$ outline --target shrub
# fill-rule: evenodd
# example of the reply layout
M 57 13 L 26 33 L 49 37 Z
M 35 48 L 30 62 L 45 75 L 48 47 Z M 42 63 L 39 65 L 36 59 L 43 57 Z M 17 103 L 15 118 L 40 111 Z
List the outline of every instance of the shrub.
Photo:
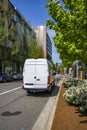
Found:
M 79 82 L 78 81 L 77 86 L 73 86 L 73 85 L 69 88 L 67 89 L 63 95 L 63 96 L 68 103 L 74 105 L 79 106 L 79 110 L 82 112 L 86 112 L 87 110 L 87 83 L 82 81 L 83 82 Z

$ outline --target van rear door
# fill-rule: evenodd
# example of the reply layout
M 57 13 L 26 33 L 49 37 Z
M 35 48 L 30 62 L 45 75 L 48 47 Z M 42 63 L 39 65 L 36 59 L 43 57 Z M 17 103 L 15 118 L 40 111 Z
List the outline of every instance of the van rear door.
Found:
M 23 73 L 24 77 L 24 89 L 39 89 L 37 90 L 42 89 L 47 89 L 48 83 L 47 85 L 48 81 L 48 74 L 49 72 L 48 67 L 47 60 L 35 59 L 31 60 L 28 60 L 25 64 Z
M 36 71 L 36 88 L 42 88 L 43 89 L 47 87 L 48 74 L 48 70 L 47 63 L 42 61 L 38 61 L 37 59 L 36 63 L 36 67 L 35 65 L 36 69 L 35 67 Z
M 25 65 L 24 76 L 24 87 L 26 88 L 30 87 L 28 88 L 35 88 L 36 77 L 35 72 L 35 61 L 27 61 L 29 62 Z

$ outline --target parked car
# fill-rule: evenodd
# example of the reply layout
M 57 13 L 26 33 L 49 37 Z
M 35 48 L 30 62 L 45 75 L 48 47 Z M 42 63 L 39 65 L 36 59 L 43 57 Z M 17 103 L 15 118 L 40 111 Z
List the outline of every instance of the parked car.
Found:
M 4 82 L 11 81 L 13 80 L 13 76 L 10 74 L 4 72 L 0 72 L 0 82 Z
M 13 74 L 13 80 L 21 80 L 22 78 L 22 73 L 17 73 Z
M 22 80 L 22 76 L 23 78 L 22 73 L 17 73 L 17 76 L 19 80 Z

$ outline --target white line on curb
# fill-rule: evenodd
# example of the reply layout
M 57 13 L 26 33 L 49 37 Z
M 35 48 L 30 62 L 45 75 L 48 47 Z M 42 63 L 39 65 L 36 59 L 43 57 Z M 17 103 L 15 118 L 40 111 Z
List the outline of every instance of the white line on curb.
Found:
M 7 91 L 0 93 L 0 96 L 5 94 L 16 90 L 22 88 L 21 86 L 16 88 L 15 88 L 8 91 Z
M 58 101 L 61 89 L 62 83 L 62 79 L 58 84 L 59 87 L 60 85 L 59 91 L 56 97 L 55 102 L 53 105 L 50 116 L 49 115 L 49 120 L 48 121 L 46 130 L 51 130 L 52 125 L 55 114 L 55 113 L 57 106 Z

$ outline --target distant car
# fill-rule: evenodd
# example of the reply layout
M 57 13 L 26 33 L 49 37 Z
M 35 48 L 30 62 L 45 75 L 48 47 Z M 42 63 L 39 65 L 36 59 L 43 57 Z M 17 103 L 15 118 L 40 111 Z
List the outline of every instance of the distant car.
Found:
M 13 76 L 10 74 L 4 72 L 0 72 L 0 82 L 4 82 L 11 81 L 13 80 Z
M 15 73 L 17 74 L 13 74 L 13 79 L 16 80 L 21 80 L 22 78 L 22 73 Z

